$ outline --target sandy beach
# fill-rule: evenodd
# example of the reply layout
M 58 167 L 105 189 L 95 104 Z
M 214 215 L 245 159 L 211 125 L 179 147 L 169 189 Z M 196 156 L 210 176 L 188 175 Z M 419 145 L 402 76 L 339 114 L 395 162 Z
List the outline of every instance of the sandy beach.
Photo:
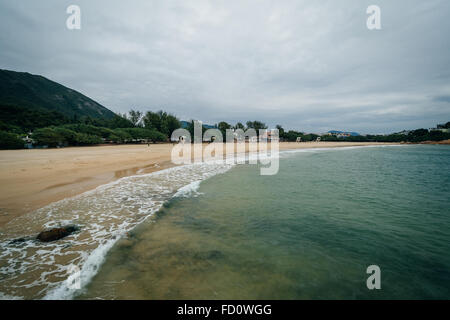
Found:
M 9 150 L 0 151 L 0 227 L 18 216 L 44 206 L 52 202 L 76 195 L 125 176 L 144 174 L 174 166 L 170 160 L 173 144 L 153 144 L 149 146 L 143 145 L 129 145 L 63 148 L 59 149 Z M 287 143 L 280 143 L 280 150 L 307 148 L 317 148 L 340 147 L 374 145 L 381 145 L 381 143 L 314 142 L 300 143 Z

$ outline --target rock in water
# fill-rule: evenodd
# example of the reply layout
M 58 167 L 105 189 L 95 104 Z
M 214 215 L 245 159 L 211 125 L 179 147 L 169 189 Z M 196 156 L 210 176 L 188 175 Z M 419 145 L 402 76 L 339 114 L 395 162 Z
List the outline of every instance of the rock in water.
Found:
M 60 228 L 56 228 L 46 231 L 41 232 L 37 237 L 38 240 L 44 242 L 48 242 L 58 240 L 67 236 L 79 230 L 79 227 L 71 225 L 69 226 L 62 227 Z

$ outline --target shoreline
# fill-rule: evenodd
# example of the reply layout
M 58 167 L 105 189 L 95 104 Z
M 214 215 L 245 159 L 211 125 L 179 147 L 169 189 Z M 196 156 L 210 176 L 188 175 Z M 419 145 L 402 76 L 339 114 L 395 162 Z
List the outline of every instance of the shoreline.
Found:
M 173 143 L 165 144 L 135 145 L 102 146 L 88 147 L 76 147 L 57 149 L 6 150 L 0 151 L 0 228 L 17 217 L 63 199 L 75 196 L 124 177 L 145 174 L 176 166 L 170 160 Z M 333 148 L 357 146 L 398 145 L 398 143 L 327 142 L 306 142 L 302 143 L 288 142 L 281 142 L 279 146 L 280 151 L 315 148 Z

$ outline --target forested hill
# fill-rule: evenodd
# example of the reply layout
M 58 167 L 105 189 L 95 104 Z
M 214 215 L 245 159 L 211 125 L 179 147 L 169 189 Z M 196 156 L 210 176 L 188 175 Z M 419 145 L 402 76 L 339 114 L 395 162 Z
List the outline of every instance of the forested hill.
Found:
M 4 70 L 0 70 L 0 112 L 7 111 L 11 112 L 11 108 L 29 109 L 34 112 L 42 110 L 43 113 L 56 112 L 70 119 L 88 117 L 95 119 L 112 119 L 115 115 L 113 112 L 91 99 L 76 91 L 41 76 L 23 72 L 19 72 Z

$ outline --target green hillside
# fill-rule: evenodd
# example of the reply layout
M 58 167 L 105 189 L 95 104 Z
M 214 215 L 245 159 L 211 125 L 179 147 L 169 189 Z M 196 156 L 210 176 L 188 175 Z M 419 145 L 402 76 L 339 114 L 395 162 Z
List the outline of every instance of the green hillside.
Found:
M 57 112 L 70 119 L 88 117 L 95 119 L 112 119 L 115 115 L 113 112 L 99 104 L 93 100 L 76 91 L 41 76 L 28 73 L 3 70 L 0 69 L 0 112 L 14 108 L 27 109 L 31 111 L 49 113 Z

